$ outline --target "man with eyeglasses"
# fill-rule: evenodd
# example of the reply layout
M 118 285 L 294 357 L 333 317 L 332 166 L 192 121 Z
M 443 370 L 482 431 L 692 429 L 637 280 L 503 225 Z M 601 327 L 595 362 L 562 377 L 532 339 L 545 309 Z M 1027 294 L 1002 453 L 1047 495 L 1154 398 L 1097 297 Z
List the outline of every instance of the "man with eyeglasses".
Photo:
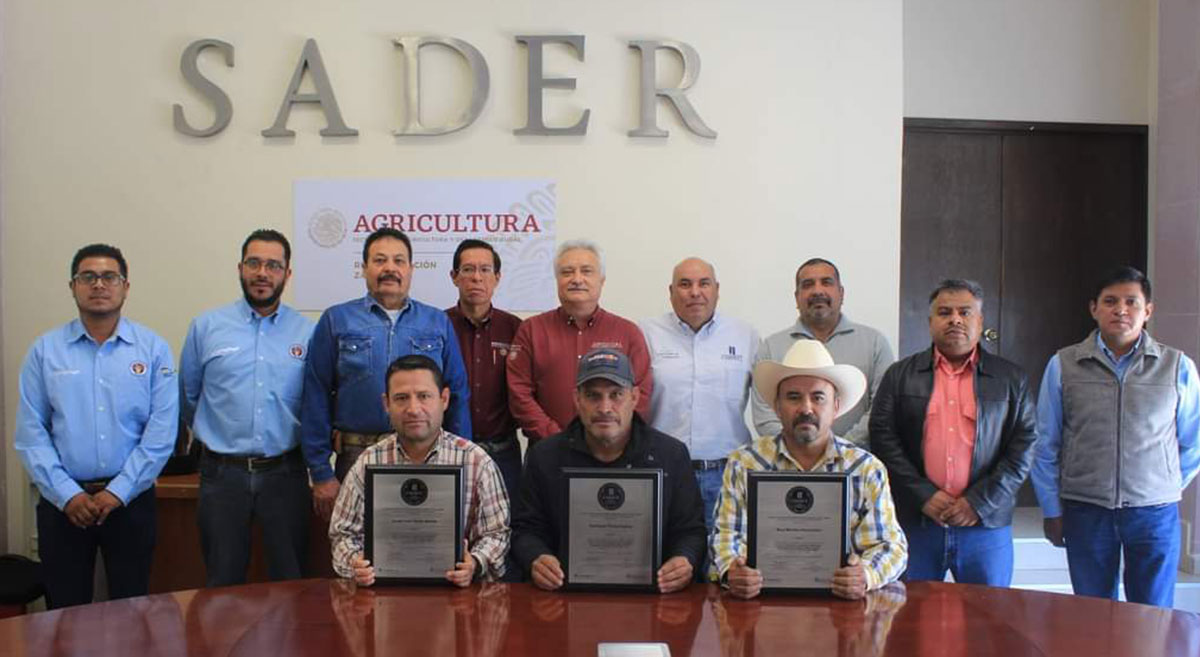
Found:
M 197 516 L 209 587 L 245 583 L 250 554 L 251 528 L 256 519 L 261 525 L 269 577 L 274 580 L 302 578 L 307 560 L 311 498 L 306 466 L 299 447 L 300 434 L 299 415 L 306 353 L 314 322 L 280 302 L 290 274 L 290 245 L 285 236 L 275 230 L 259 229 L 245 239 L 238 268 L 243 298 L 197 317 L 190 326 L 180 359 L 182 420 L 202 446 Z
M 21 370 L 14 446 L 40 495 L 36 514 L 47 606 L 52 609 L 92 602 L 96 549 L 102 550 L 111 600 L 147 594 L 156 532 L 154 482 L 173 449 L 178 419 L 178 386 L 171 350 L 165 341 L 147 328 L 120 316 L 129 287 L 127 262 L 118 248 L 96 243 L 79 250 L 72 259 L 70 286 L 80 317 L 39 337 L 30 348 Z
M 461 241 L 453 256 L 451 278 L 459 293 L 458 303 L 445 311 L 453 325 L 464 362 L 471 391 L 470 411 L 474 442 L 487 451 L 500 469 L 505 485 L 510 494 L 515 493 L 521 469 L 521 451 L 516 435 L 517 425 L 509 410 L 505 362 L 522 319 L 492 306 L 492 299 L 501 277 L 501 258 L 489 243 L 474 238 Z
M 410 298 L 413 266 L 411 241 L 402 231 L 388 227 L 374 231 L 364 240 L 362 276 L 367 286 L 367 295 L 332 306 L 320 316 L 309 345 L 301 410 L 301 444 L 313 484 L 313 504 L 321 518 L 329 520 L 342 480 L 364 450 L 387 437 L 392 432 L 389 417 L 378 401 L 385 392 L 385 371 L 396 358 L 412 354 L 428 356 L 442 371 L 450 396 L 445 416 L 445 429 L 459 436 L 472 436 L 467 377 L 451 322 L 442 310 Z M 337 451 L 335 468 L 329 466 L 330 454 Z

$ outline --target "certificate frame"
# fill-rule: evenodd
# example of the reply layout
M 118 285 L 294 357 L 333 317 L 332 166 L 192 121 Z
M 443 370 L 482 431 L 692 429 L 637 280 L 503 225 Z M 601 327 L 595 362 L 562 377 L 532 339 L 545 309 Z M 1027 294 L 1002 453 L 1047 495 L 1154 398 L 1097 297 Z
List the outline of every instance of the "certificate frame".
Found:
M 375 508 L 375 491 L 382 485 L 395 485 L 397 480 L 401 480 L 401 486 L 411 480 L 425 481 L 431 478 L 450 478 L 453 492 L 453 518 L 439 518 L 443 522 L 453 522 L 454 532 L 453 550 L 452 561 L 440 569 L 435 569 L 436 574 L 424 576 L 376 576 L 376 583 L 385 585 L 406 584 L 451 584 L 444 576 L 445 570 L 450 570 L 463 559 L 464 485 L 464 469 L 462 465 L 366 465 L 364 472 L 364 557 L 375 566 L 378 574 L 377 553 L 383 540 L 376 525 L 380 515 Z M 399 507 L 402 511 L 410 508 L 414 509 L 426 501 L 422 499 L 415 504 L 406 500 L 406 506 Z
M 836 540 L 838 547 L 837 563 L 839 568 L 847 565 L 849 553 L 850 476 L 845 473 L 821 473 L 748 471 L 747 476 L 747 565 L 752 568 L 758 568 L 760 544 L 762 540 L 758 525 L 758 513 L 762 504 L 760 490 L 762 484 L 792 484 L 807 491 L 809 495 L 808 507 L 812 506 L 811 487 L 820 490 L 833 488 L 841 509 L 836 523 L 822 529 L 837 533 Z M 832 586 L 784 586 L 767 584 L 768 580 L 764 577 L 763 592 L 808 594 L 813 595 L 832 595 Z M 799 516 L 808 511 L 792 508 L 791 502 L 786 502 L 788 509 Z M 802 502 L 796 505 L 803 509 Z
M 565 502 L 559 525 L 560 562 L 564 576 L 564 591 L 595 591 L 599 590 L 657 592 L 657 572 L 662 563 L 663 521 L 663 471 L 659 469 L 634 468 L 563 468 Z M 571 482 L 576 479 L 601 480 L 618 484 L 623 481 L 650 481 L 652 498 L 650 502 L 651 530 L 650 563 L 648 567 L 646 582 L 636 584 L 613 582 L 571 582 L 571 549 Z

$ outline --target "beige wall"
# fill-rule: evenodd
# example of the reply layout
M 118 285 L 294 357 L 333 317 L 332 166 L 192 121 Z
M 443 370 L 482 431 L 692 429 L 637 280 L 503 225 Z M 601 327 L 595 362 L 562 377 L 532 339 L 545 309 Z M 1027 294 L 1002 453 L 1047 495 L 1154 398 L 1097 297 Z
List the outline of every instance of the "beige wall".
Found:
M 1154 116 L 1151 91 L 1155 0 L 904 0 L 904 116 L 1034 121 L 1150 123 Z
M 594 237 L 610 251 L 605 306 L 634 318 L 665 311 L 669 268 L 692 252 L 714 260 L 722 280 L 722 308 L 770 332 L 794 320 L 790 276 L 798 262 L 817 253 L 840 262 L 848 288 L 847 311 L 895 339 L 897 320 L 898 220 L 902 99 L 901 5 L 897 2 L 767 1 L 461 2 L 438 3 L 271 1 L 73 3 L 7 0 L 3 25 L 3 133 L 3 348 L 7 445 L 11 445 L 18 368 L 32 338 L 75 314 L 66 287 L 69 256 L 82 243 L 107 240 L 124 248 L 130 262 L 132 289 L 125 313 L 159 331 L 178 349 L 191 316 L 234 297 L 236 248 L 247 231 L 265 224 L 291 232 L 291 181 L 304 177 L 549 177 L 558 180 L 559 238 Z M 468 40 L 483 52 L 492 70 L 492 95 L 476 125 L 451 137 L 397 141 L 389 132 L 399 124 L 399 58 L 389 38 L 404 34 L 440 33 Z M 670 111 L 660 109 L 660 125 L 673 133 L 667 141 L 627 139 L 636 118 L 636 58 L 624 40 L 643 36 L 689 41 L 700 53 L 704 66 L 692 102 L 720 138 L 712 142 L 690 136 Z M 553 49 L 546 60 L 549 74 L 578 77 L 577 92 L 546 94 L 552 119 L 571 122 L 579 107 L 593 110 L 589 135 L 578 138 L 515 138 L 510 132 L 524 123 L 524 51 L 511 39 L 516 33 L 586 34 L 586 62 Z M 265 141 L 258 133 L 272 122 L 304 40 L 317 38 L 347 122 L 361 131 L 357 138 L 323 141 L 315 132 L 323 123 L 315 112 L 300 109 L 292 117 L 295 141 Z M 233 70 L 206 56 L 202 68 L 234 98 L 233 125 L 208 141 L 182 137 L 171 129 L 171 103 L 182 101 L 197 124 L 205 119 L 203 105 L 179 78 L 178 57 L 188 42 L 207 36 L 230 41 L 237 48 Z M 19 463 L 10 450 L 7 466 L 9 546 L 20 551 L 27 545 L 29 498 Z M 426 72 L 427 92 L 460 91 Z

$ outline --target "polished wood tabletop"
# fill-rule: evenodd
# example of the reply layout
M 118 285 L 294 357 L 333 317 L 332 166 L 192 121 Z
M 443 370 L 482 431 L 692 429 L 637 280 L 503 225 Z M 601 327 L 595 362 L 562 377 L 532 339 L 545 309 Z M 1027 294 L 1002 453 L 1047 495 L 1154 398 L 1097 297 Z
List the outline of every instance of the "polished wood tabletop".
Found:
M 1059 657 L 1200 656 L 1200 615 L 1068 595 L 942 583 L 895 584 L 857 602 L 820 598 L 770 596 L 751 601 L 736 600 L 712 585 L 694 585 L 684 592 L 666 595 L 615 593 L 547 593 L 526 584 L 478 584 L 463 590 L 441 587 L 358 588 L 343 580 L 320 579 L 169 593 L 40 613 L 0 621 L 0 655 L 174 656 L 282 656 L 467 655 L 596 655 L 599 642 L 666 642 L 672 655 L 796 655 L 964 657 L 1048 655 Z

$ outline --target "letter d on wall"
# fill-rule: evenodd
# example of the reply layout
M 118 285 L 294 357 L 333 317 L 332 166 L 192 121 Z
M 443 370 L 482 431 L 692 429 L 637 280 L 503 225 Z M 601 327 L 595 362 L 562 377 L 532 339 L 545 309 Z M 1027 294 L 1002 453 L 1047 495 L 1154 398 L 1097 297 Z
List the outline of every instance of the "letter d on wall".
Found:
M 405 36 L 394 39 L 395 45 L 404 51 L 405 83 L 403 98 L 404 106 L 404 125 L 392 133 L 397 136 L 430 136 L 447 134 L 461 130 L 469 126 L 480 116 L 489 94 L 490 76 L 486 61 L 481 53 L 468 42 L 450 37 L 423 36 Z M 420 49 L 429 45 L 438 45 L 446 47 L 456 52 L 465 59 L 470 69 L 472 86 L 470 103 L 460 116 L 439 127 L 429 128 L 422 124 L 420 116 Z

